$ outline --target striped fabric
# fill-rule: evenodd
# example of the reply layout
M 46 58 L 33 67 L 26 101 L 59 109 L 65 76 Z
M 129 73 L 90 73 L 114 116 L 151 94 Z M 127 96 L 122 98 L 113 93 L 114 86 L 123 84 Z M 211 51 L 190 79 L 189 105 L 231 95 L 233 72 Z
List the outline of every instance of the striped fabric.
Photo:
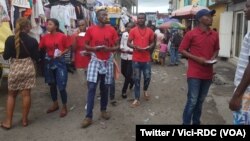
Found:
M 238 86 L 241 81 L 246 68 L 249 62 L 250 52 L 250 32 L 246 34 L 243 41 L 241 50 L 237 66 L 237 69 L 236 70 L 234 83 L 236 87 Z M 249 85 L 246 91 L 249 92 L 250 92 L 250 87 Z

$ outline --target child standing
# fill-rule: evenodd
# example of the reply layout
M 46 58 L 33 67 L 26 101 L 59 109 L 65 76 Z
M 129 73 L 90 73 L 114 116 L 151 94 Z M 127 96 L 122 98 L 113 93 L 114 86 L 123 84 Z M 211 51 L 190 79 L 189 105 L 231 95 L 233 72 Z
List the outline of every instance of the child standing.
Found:
M 160 54 L 159 52 L 160 61 L 161 65 L 165 65 L 165 61 L 167 50 L 167 48 L 166 39 L 163 39 L 161 44 L 160 45 Z

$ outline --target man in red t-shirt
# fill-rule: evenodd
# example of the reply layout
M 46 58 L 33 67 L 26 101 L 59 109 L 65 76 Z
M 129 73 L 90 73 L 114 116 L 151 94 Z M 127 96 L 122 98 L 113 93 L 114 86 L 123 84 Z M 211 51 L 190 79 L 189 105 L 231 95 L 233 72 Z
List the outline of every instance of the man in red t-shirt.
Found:
M 152 50 L 154 46 L 154 32 L 149 28 L 145 26 L 146 17 L 145 13 L 140 13 L 138 16 L 137 26 L 131 30 L 129 34 L 128 45 L 129 47 L 134 49 L 132 61 L 133 61 L 133 75 L 135 86 L 134 93 L 135 91 L 135 99 L 131 106 L 135 107 L 139 106 L 140 102 L 139 103 L 140 95 L 140 84 L 141 74 L 143 71 L 144 81 L 144 96 L 146 100 L 149 100 L 149 95 L 147 91 L 150 83 L 151 77 L 151 63 L 150 65 L 151 59 L 150 54 L 150 50 Z
M 183 39 L 181 44 L 179 50 L 182 54 L 188 58 L 188 68 L 187 73 L 188 89 L 187 102 L 184 110 L 183 117 L 183 125 L 187 125 L 191 124 L 191 119 L 194 125 L 200 124 L 200 120 L 202 109 L 202 105 L 208 93 L 209 88 L 211 84 L 213 76 L 213 64 L 216 63 L 215 57 L 217 57 L 219 50 L 219 38 L 218 33 L 214 31 L 209 28 L 212 24 L 213 20 L 212 17 L 215 13 L 214 9 L 211 11 L 203 9 L 199 11 L 196 15 L 196 19 L 197 19 L 199 23 L 198 27 L 195 28 L 191 31 L 187 32 Z
M 113 68 L 113 57 L 111 52 L 115 51 L 119 49 L 118 42 L 118 35 L 114 28 L 106 24 L 107 18 L 107 13 L 104 9 L 100 9 L 102 10 L 97 11 L 98 25 L 93 26 L 88 29 L 85 36 L 85 47 L 87 51 L 92 52 L 92 57 L 88 67 L 87 77 L 88 85 L 87 107 L 86 116 L 82 124 L 82 127 L 85 128 L 92 124 L 93 110 L 94 106 L 94 102 L 97 84 L 100 80 L 101 104 L 101 117 L 107 120 L 111 117 L 106 111 L 108 102 L 108 88 L 112 83 L 114 77 Z

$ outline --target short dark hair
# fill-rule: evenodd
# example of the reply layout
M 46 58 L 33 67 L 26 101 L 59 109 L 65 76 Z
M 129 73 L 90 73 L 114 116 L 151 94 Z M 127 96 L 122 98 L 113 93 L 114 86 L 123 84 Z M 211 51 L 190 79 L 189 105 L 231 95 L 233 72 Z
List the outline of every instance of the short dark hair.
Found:
M 138 16 L 144 16 L 146 20 L 147 15 L 144 13 L 139 13 Z
M 96 14 L 97 17 L 101 15 L 99 14 L 104 11 L 106 12 L 106 10 L 105 9 L 101 9 L 97 11 Z

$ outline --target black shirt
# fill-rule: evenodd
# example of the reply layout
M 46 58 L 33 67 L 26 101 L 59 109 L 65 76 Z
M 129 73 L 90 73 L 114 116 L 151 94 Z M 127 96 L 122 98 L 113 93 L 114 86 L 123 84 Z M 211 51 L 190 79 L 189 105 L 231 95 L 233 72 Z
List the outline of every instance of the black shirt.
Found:
M 39 57 L 39 53 L 38 44 L 37 40 L 29 36 L 28 34 L 24 33 L 20 33 L 20 38 L 22 42 L 20 42 L 20 50 L 19 59 L 23 59 L 26 58 L 31 57 L 33 60 L 38 61 Z M 15 37 L 13 36 L 9 36 L 6 41 L 5 43 L 5 47 L 3 57 L 6 61 L 7 60 L 11 58 L 16 58 L 15 40 Z M 24 47 L 25 44 L 25 46 L 29 52 L 26 51 Z

